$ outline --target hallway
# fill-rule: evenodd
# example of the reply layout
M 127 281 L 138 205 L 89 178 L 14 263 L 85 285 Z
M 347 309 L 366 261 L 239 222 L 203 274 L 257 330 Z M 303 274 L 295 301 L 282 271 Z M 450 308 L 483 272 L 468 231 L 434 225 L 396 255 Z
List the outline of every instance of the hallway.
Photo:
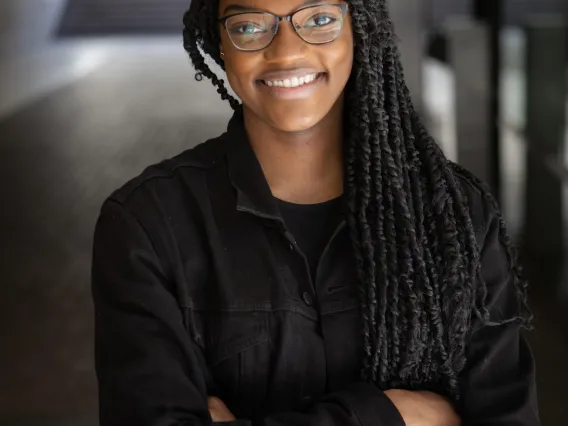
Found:
M 47 37 L 51 30 L 44 17 L 56 17 L 61 0 L 43 2 L 41 26 L 28 21 L 26 38 L 5 29 L 0 38 L 0 191 L 2 202 L 0 213 L 0 335 L 5 336 L 0 355 L 0 424 L 4 426 L 94 426 L 96 422 L 96 385 L 93 369 L 92 327 L 93 323 L 89 284 L 91 247 L 93 228 L 102 201 L 111 191 L 142 171 L 145 166 L 172 156 L 224 131 L 231 109 L 218 96 L 208 82 L 197 83 L 179 37 L 78 39 L 55 42 Z M 543 425 L 560 426 L 568 415 L 564 389 L 568 376 L 564 360 L 568 355 L 568 335 L 563 331 L 568 322 L 554 306 L 555 294 L 537 294 L 532 304 L 537 316 L 537 331 L 531 334 L 537 365 Z M 521 161 L 517 146 L 506 148 L 517 154 L 509 161 Z M 430 66 L 428 75 L 438 75 L 435 66 Z M 21 5 L 34 6 L 30 0 L 21 0 Z M 0 17 L 7 3 L 0 4 Z M 510 210 L 514 217 L 514 199 Z
M 224 131 L 231 110 L 206 83 L 196 82 L 179 38 L 121 39 L 79 42 L 52 46 L 52 51 L 32 54 L 20 60 L 36 69 L 25 68 L 33 87 L 21 81 L 17 64 L 2 64 L 0 72 L 0 191 L 3 200 L 0 215 L 0 269 L 2 273 L 0 292 L 0 334 L 6 337 L 0 353 L 0 425 L 45 424 L 51 417 L 58 426 L 68 418 L 71 425 L 95 424 L 96 398 L 92 353 L 92 310 L 89 285 L 91 247 L 94 224 L 103 200 L 112 191 L 153 163 L 172 156 Z

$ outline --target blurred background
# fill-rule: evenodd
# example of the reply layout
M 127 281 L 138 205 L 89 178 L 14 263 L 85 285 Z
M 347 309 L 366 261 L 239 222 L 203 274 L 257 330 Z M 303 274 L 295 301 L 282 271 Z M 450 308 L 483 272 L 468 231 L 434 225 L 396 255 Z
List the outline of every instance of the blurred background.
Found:
M 150 164 L 176 154 L 224 131 L 231 111 L 208 82 L 197 83 L 181 43 L 181 19 L 191 0 L 0 0 L 0 337 L 0 425 L 91 426 L 97 423 L 96 383 L 93 369 L 92 312 L 89 284 L 91 245 L 95 221 L 103 199 Z M 568 342 L 567 325 L 568 275 L 565 268 L 568 166 L 566 151 L 567 133 L 568 3 L 564 0 L 391 0 L 392 15 L 397 25 L 408 82 L 419 110 L 448 156 L 464 165 L 490 184 L 500 201 L 513 238 L 519 244 L 532 285 L 531 302 L 536 315 L 536 330 L 529 335 L 535 354 L 543 425 L 563 425 L 568 417 L 565 389 L 568 378 Z

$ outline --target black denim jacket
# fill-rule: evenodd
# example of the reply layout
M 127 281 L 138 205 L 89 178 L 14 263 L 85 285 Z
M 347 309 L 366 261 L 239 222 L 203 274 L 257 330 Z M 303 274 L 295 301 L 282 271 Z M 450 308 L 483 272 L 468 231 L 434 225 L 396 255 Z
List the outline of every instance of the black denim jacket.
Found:
M 99 384 L 101 426 L 138 426 L 211 425 L 206 399 L 209 394 L 221 397 L 239 420 L 235 425 L 404 426 L 400 414 L 380 389 L 359 379 L 362 340 L 354 263 L 345 222 L 336 230 L 322 257 L 314 283 L 309 276 L 307 262 L 284 225 L 259 164 L 245 136 L 241 113 L 234 115 L 226 134 L 150 168 L 111 195 L 104 203 L 95 231 L 92 281 L 96 318 L 96 367 Z M 467 348 L 468 362 L 461 378 L 464 405 L 462 413 L 465 425 L 538 425 L 532 356 L 517 322 L 499 326 L 477 328 L 471 335 Z M 509 266 L 497 236 L 496 212 L 486 203 L 478 189 L 457 174 L 466 190 L 482 256 L 482 274 L 489 288 L 488 308 L 496 322 L 515 315 L 517 310 L 515 293 L 509 277 Z

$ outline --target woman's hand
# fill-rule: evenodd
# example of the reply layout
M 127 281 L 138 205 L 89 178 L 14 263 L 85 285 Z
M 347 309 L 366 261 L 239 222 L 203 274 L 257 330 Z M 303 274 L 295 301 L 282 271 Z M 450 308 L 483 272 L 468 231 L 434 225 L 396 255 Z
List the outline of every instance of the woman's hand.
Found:
M 385 393 L 397 408 L 405 422 L 406 426 L 461 426 L 461 421 L 454 408 L 448 399 L 435 393 L 426 391 L 414 391 L 398 390 L 387 390 Z
M 442 396 L 429 391 L 416 391 L 396 390 L 385 391 L 385 393 L 397 408 L 405 422 L 406 426 L 461 426 L 461 420 L 454 409 L 449 400 Z M 222 400 L 216 397 L 208 397 L 208 407 L 213 422 L 228 422 L 237 420 L 230 411 Z
M 208 406 L 211 417 L 214 422 L 228 422 L 236 420 L 235 416 L 230 411 L 222 400 L 216 397 L 208 397 Z

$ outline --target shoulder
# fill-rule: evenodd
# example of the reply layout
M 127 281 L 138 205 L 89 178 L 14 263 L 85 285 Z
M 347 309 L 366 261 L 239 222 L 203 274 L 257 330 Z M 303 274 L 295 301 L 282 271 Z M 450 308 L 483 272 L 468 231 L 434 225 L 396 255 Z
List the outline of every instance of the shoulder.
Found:
M 486 325 L 500 325 L 510 323 L 516 323 L 530 328 L 532 315 L 528 306 L 527 299 L 528 284 L 523 276 L 516 248 L 509 236 L 497 202 L 485 184 L 471 173 L 460 166 L 450 163 L 451 168 L 460 188 L 466 197 L 470 215 L 475 231 L 479 249 L 480 263 L 479 279 L 486 292 L 482 307 L 486 308 L 490 316 L 484 321 L 479 322 L 476 328 Z
M 204 259 L 204 250 L 198 250 L 203 243 L 201 231 L 205 216 L 202 212 L 206 177 L 209 172 L 223 166 L 225 162 L 226 139 L 224 134 L 217 138 L 209 140 L 174 157 L 149 166 L 141 173 L 111 193 L 102 204 L 95 230 L 95 240 L 100 245 L 102 240 L 109 244 L 131 244 L 138 248 L 147 243 L 158 257 L 163 268 L 171 273 L 176 253 L 171 247 L 177 247 L 180 241 L 191 241 L 191 249 L 194 250 L 193 258 L 196 263 Z
M 209 173 L 225 165 L 227 138 L 224 134 L 216 138 L 207 141 L 174 157 L 149 166 L 144 171 L 115 190 L 103 201 L 99 211 L 99 222 L 108 216 L 122 215 L 139 224 L 150 237 L 155 240 L 165 239 L 166 235 L 176 235 L 176 229 L 182 228 L 188 230 L 200 227 L 203 216 L 203 202 L 207 195 L 207 187 L 206 180 Z
M 217 138 L 211 139 L 183 152 L 176 156 L 151 165 L 145 168 L 143 172 L 128 181 L 109 195 L 106 201 L 112 201 L 122 205 L 128 204 L 148 192 L 161 191 L 169 192 L 179 186 L 180 176 L 183 175 L 184 179 L 199 178 L 197 177 L 216 167 L 220 167 L 223 162 L 226 152 L 226 142 L 225 133 Z

